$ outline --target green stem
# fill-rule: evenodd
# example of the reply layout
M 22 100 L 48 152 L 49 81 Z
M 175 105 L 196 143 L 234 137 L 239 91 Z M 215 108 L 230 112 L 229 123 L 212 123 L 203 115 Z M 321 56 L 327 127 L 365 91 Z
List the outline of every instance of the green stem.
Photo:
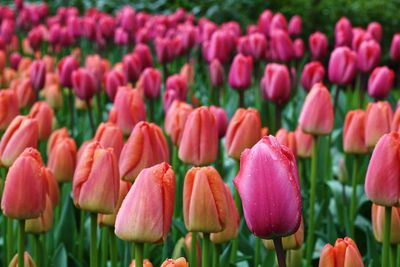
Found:
M 213 244 L 213 261 L 212 266 L 215 267 L 219 267 L 219 260 L 220 252 L 219 245 L 217 244 Z
M 314 250 L 315 218 L 314 219 L 315 207 L 316 190 L 317 182 L 317 166 L 318 154 L 317 156 L 318 148 L 318 136 L 313 136 L 312 155 L 311 171 L 310 184 L 310 192 L 309 217 L 309 223 L 307 237 L 306 265 L 311 267 L 312 255 Z
M 97 214 L 95 213 L 90 213 L 90 267 L 98 267 L 97 248 Z
M 113 232 L 111 227 L 107 227 L 108 233 L 109 231 L 110 243 L 110 253 L 111 263 L 111 267 L 117 267 L 117 245 L 115 236 L 114 232 Z
M 143 256 L 144 244 L 142 243 L 135 243 L 134 248 L 135 246 L 135 266 L 143 266 Z
M 240 89 L 238 89 L 238 108 L 243 108 L 244 106 L 244 91 Z
M 260 255 L 261 243 L 261 239 L 257 237 L 256 236 L 255 244 L 254 261 L 254 266 L 257 267 L 260 265 Z
M 285 254 L 282 243 L 282 238 L 274 238 L 273 240 L 276 253 L 276 254 L 278 261 L 278 266 L 281 267 L 286 267 Z M 311 266 L 310 264 L 309 266 Z
M 42 251 L 41 246 L 40 235 L 36 234 L 33 235 L 34 241 L 34 256 L 35 262 L 37 266 L 43 266 L 42 263 Z
M 18 256 L 18 266 L 25 266 L 24 263 L 25 242 L 25 220 L 21 219 L 23 220 L 19 220 L 19 237 Z
M 190 264 L 188 265 L 192 267 L 192 266 L 196 267 L 197 265 L 197 249 L 196 244 L 197 238 L 197 234 L 196 232 L 192 232 L 191 238 L 191 242 L 189 260 Z
M 107 266 L 108 252 L 108 227 L 104 227 L 102 228 L 101 237 L 101 265 L 102 267 L 106 267 Z
M 7 262 L 10 262 L 13 256 L 14 250 L 14 242 L 13 235 L 14 237 L 13 224 L 13 219 L 7 217 L 7 233 L 6 237 L 7 241 Z
M 202 267 L 209 267 L 209 252 L 210 234 L 208 233 L 203 233 L 202 251 Z
M 102 110 L 101 95 L 101 91 L 99 90 L 96 94 L 96 98 L 97 106 L 98 110 L 97 111 L 98 118 L 96 119 L 98 119 L 98 123 L 99 125 L 102 121 Z
M 382 254 L 382 265 L 380 266 L 389 266 L 388 262 L 389 258 L 390 243 L 391 219 L 391 213 L 392 207 L 385 207 L 385 212 L 384 231 L 383 241 Z
M 148 117 L 150 122 L 155 122 L 154 115 L 154 104 L 155 100 L 151 99 L 149 99 L 149 110 L 148 108 L 149 115 Z
M 275 105 L 275 118 L 274 133 L 276 133 L 281 127 L 281 115 L 282 109 L 280 105 L 276 104 Z
M 352 185 L 352 194 L 350 210 L 350 217 L 349 219 L 350 231 L 351 236 L 354 240 L 355 236 L 355 223 L 357 208 L 357 193 L 358 173 L 359 164 L 358 163 L 358 157 L 356 154 L 353 161 L 353 166 Z
M 92 134 L 93 137 L 95 133 L 94 119 L 93 121 L 92 107 L 89 100 L 87 100 L 86 103 L 88 112 L 89 122 L 91 128 Z
M 85 214 L 84 210 L 80 210 L 80 219 L 79 234 L 78 251 L 78 258 L 81 263 L 83 260 L 83 253 L 84 235 L 84 228 L 85 218 Z
M 75 136 L 75 130 L 74 132 L 75 126 L 74 108 L 74 99 L 73 92 L 72 88 L 68 88 L 68 102 L 70 117 L 70 129 L 72 132 L 72 136 Z
M 397 245 L 395 244 L 391 244 L 391 252 L 390 256 L 391 262 L 391 267 L 396 267 L 397 257 Z

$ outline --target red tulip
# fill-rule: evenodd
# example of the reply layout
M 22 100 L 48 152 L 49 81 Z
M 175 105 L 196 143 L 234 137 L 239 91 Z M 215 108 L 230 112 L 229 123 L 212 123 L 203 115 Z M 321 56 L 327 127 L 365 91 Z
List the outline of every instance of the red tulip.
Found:
M 113 38 L 116 26 L 116 23 L 115 18 L 109 15 L 105 15 L 101 17 L 98 22 L 98 29 L 103 37 L 107 39 L 111 39 Z
M 320 32 L 316 32 L 312 34 L 311 34 L 309 38 L 309 45 L 311 54 L 313 59 L 316 60 L 323 60 L 328 50 L 328 42 L 327 38 L 325 34 Z
M 285 146 L 281 146 L 273 136 L 264 137 L 255 145 L 250 149 L 245 150 L 241 156 L 239 173 L 234 180 L 234 185 L 238 189 L 242 202 L 244 214 L 247 225 L 253 234 L 264 239 L 268 239 L 287 236 L 296 232 L 300 225 L 301 217 L 301 198 L 299 182 L 295 157 L 291 151 Z
M 392 109 L 389 103 L 385 101 L 378 101 L 380 102 L 370 103 L 369 102 L 366 114 L 365 133 L 366 145 L 370 148 L 374 147 L 377 143 L 381 136 L 385 134 L 390 132 L 393 115 Z
M 6 130 L 9 125 L 14 118 L 19 114 L 19 108 L 18 99 L 16 95 L 11 89 L 0 90 L 0 130 Z
M 318 83 L 323 82 L 325 74 L 325 70 L 322 64 L 318 61 L 314 61 L 309 63 L 308 63 L 304 66 L 301 78 L 301 83 L 304 89 L 308 92 L 312 88 L 314 84 Z
M 41 60 L 36 60 L 31 64 L 30 71 L 30 80 L 32 84 L 32 88 L 36 91 L 43 89 L 45 81 L 46 75 L 45 63 Z
M 297 59 L 299 59 L 303 57 L 305 48 L 304 47 L 304 43 L 302 39 L 298 38 L 293 42 L 294 53 L 294 57 Z
M 365 140 L 365 127 L 366 115 L 365 111 L 361 110 L 354 110 L 347 113 L 345 119 L 343 133 L 343 148 L 346 153 L 364 154 L 367 152 L 367 148 Z
M 337 47 L 332 53 L 329 62 L 329 71 L 328 73 L 330 82 L 340 85 L 346 85 L 352 82 L 356 74 L 356 69 L 357 57 L 356 53 L 352 51 L 346 47 Z
M 158 60 L 161 64 L 165 64 L 169 63 L 173 60 L 175 55 L 173 39 L 167 37 L 163 38 L 157 37 L 154 42 L 156 53 Z
M 323 247 L 320 258 L 319 263 L 319 267 L 331 267 L 329 266 L 345 267 L 349 266 L 356 267 L 364 267 L 363 260 L 362 262 L 362 257 L 354 241 L 348 237 L 343 238 L 345 239 L 339 238 L 337 239 L 334 246 L 328 244 Z
M 73 71 L 72 75 L 71 75 L 73 87 L 75 92 L 80 99 L 88 101 L 89 100 L 93 97 L 96 91 L 96 81 L 95 77 L 91 72 L 86 69 L 82 68 L 79 69 L 74 71 Z
M 29 106 L 33 104 L 35 100 L 35 94 L 32 88 L 31 83 L 29 78 L 24 78 L 21 80 L 13 80 L 13 81 L 10 85 L 10 89 L 14 91 L 17 96 L 19 105 L 19 108 L 23 108 Z
M 130 83 L 135 83 L 138 79 L 140 75 L 142 68 L 140 58 L 136 54 L 132 53 L 124 56 L 122 61 L 123 65 L 123 69 L 125 76 L 126 80 L 132 82 Z
M 210 106 L 210 110 L 214 115 L 215 116 L 218 130 L 218 134 L 219 138 L 225 137 L 224 136 L 228 126 L 228 120 L 227 115 L 225 111 L 222 107 L 212 106 Z
M 279 12 L 274 14 L 271 21 L 270 30 L 271 34 L 274 30 L 281 30 L 285 32 L 288 32 L 288 27 L 286 19 L 283 15 L 283 14 Z
M 79 68 L 79 62 L 72 56 L 69 56 L 62 58 L 60 62 L 58 64 L 58 71 L 60 79 L 60 82 L 62 86 L 71 88 L 72 86 L 72 72 Z
M 22 56 L 17 52 L 13 52 L 9 57 L 10 66 L 15 70 L 19 69 L 18 68 L 19 63 L 21 62 Z
M 377 42 L 373 40 L 368 40 L 370 41 L 366 41 L 362 42 L 357 52 L 357 65 L 359 70 L 363 72 L 369 72 L 373 70 L 379 63 L 381 55 L 381 50 L 380 46 Z
M 35 27 L 29 31 L 27 38 L 28 38 L 29 45 L 34 51 L 38 51 L 39 50 L 44 38 L 42 30 L 40 27 Z
M 116 95 L 119 87 L 125 85 L 126 83 L 125 77 L 123 73 L 119 71 L 114 69 L 109 72 L 105 75 L 105 79 L 104 84 L 105 82 L 105 90 L 107 94 L 107 95 L 111 101 L 114 101 Z
M 394 71 L 385 66 L 381 67 L 378 67 L 373 70 L 369 78 L 368 83 L 368 94 L 372 97 L 378 99 L 382 99 L 388 97 L 389 93 L 392 88 L 394 83 L 395 75 Z
M 135 54 L 139 57 L 141 64 L 142 69 L 145 69 L 149 67 L 153 67 L 153 60 L 152 55 L 150 49 L 147 45 L 138 43 L 140 44 L 138 44 L 136 45 L 133 52 Z
M 251 57 L 247 57 L 242 55 L 243 54 L 240 54 L 236 55 L 230 68 L 228 80 L 229 85 L 234 89 L 241 90 L 246 90 L 251 85 L 251 81 L 253 68 L 253 62 Z
M 289 71 L 286 65 L 273 63 L 271 63 L 266 66 L 265 70 L 264 75 L 261 81 L 261 88 L 263 96 L 274 103 L 281 105 L 285 103 L 289 100 L 291 89 L 291 83 Z
M 29 115 L 32 118 L 36 119 L 39 129 L 39 138 L 40 140 L 44 140 L 48 139 L 50 135 L 52 130 L 52 126 L 54 117 L 54 113 L 52 109 L 47 103 L 43 101 L 39 101 L 34 104 L 31 109 Z

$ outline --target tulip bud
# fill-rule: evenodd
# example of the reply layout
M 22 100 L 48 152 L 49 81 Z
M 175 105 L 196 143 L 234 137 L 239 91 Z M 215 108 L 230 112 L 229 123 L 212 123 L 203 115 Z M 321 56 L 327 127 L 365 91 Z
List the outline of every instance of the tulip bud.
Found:
M 334 246 L 328 244 L 324 246 L 321 252 L 319 263 L 319 267 L 338 266 L 343 266 L 362 267 L 364 266 L 361 255 L 359 251 L 357 246 L 353 240 L 348 237 L 343 238 L 345 239 L 339 238 L 337 239 Z
M 379 44 L 374 40 L 371 40 L 367 41 L 363 41 L 360 46 L 357 52 L 357 66 L 360 71 L 365 72 L 369 72 L 373 70 L 379 63 L 381 55 L 381 49 Z
M 63 98 L 61 90 L 58 84 L 53 84 L 44 88 L 44 96 L 46 101 L 52 108 L 57 109 L 62 107 L 63 105 Z
M 175 100 L 167 111 L 165 117 L 164 127 L 166 132 L 170 137 L 173 144 L 178 146 L 181 139 L 184 127 L 188 116 L 193 109 L 191 105 L 181 101 Z
M 147 45 L 139 43 L 139 44 L 136 45 L 133 52 L 135 54 L 139 57 L 141 64 L 142 69 L 145 69 L 153 66 L 153 62 L 152 55 L 150 49 Z
M 346 114 L 343 132 L 343 147 L 345 152 L 347 153 L 364 154 L 368 152 L 365 141 L 365 125 L 366 115 L 365 111 L 361 110 L 354 110 L 350 111 Z
M 381 24 L 377 22 L 373 21 L 368 24 L 367 31 L 378 43 L 381 42 L 383 32 Z
M 310 158 L 312 153 L 312 145 L 313 139 L 312 135 L 303 132 L 300 127 L 296 127 L 298 128 L 295 130 L 294 134 L 296 141 L 297 155 L 301 158 Z
M 43 175 L 43 163 L 39 152 L 35 149 L 31 148 L 27 148 L 16 160 L 9 169 L 6 179 L 1 204 L 2 210 L 5 216 L 17 219 L 27 219 L 36 218 L 40 216 L 45 208 L 46 194 L 46 190 Z
M 368 198 L 375 203 L 384 206 L 398 206 L 400 203 L 400 168 L 397 166 L 400 159 L 400 135 L 396 132 L 391 132 L 391 133 L 383 135 L 379 140 L 374 149 L 369 163 L 365 181 L 365 191 Z
M 46 66 L 43 60 L 36 60 L 31 64 L 30 71 L 30 79 L 32 86 L 33 89 L 37 92 L 43 88 L 45 83 L 46 75 Z
M 161 84 L 161 75 L 160 71 L 154 68 L 146 68 L 141 75 L 138 83 L 139 83 L 143 90 L 145 97 L 151 99 L 158 98 L 160 94 Z
M 253 33 L 248 36 L 249 51 L 249 55 L 251 55 L 254 60 L 260 60 L 264 58 L 266 53 L 267 47 L 267 42 L 266 38 L 263 34 L 259 33 Z
M 305 49 L 304 47 L 304 43 L 302 39 L 298 38 L 293 42 L 294 56 L 297 60 L 298 59 L 302 58 L 304 54 Z
M 175 55 L 174 54 L 174 44 L 172 39 L 167 37 L 163 38 L 158 37 L 154 40 L 154 44 L 157 57 L 158 61 L 162 64 L 166 64 L 171 62 L 173 59 Z
M 170 165 L 164 162 L 150 168 L 146 168 L 141 171 L 132 187 L 123 201 L 120 209 L 117 215 L 115 223 L 115 233 L 120 239 L 125 240 L 144 243 L 159 243 L 165 241 L 171 226 L 174 206 L 175 188 L 175 175 Z
M 9 56 L 9 60 L 11 68 L 15 70 L 18 70 L 19 63 L 21 62 L 22 57 L 18 52 L 14 52 Z
M 82 100 L 90 100 L 94 95 L 96 91 L 96 81 L 95 77 L 89 70 L 82 68 L 81 68 L 72 72 L 72 76 L 71 77 L 74 90 L 78 97 Z
M 390 58 L 394 61 L 400 61 L 400 33 L 397 33 L 393 35 L 393 38 L 391 43 L 390 52 Z
M 399 131 L 400 129 L 400 109 L 398 106 L 394 114 L 391 124 L 391 131 Z
M 47 103 L 43 101 L 39 101 L 34 104 L 31 109 L 29 116 L 37 121 L 39 129 L 39 138 L 40 140 L 44 140 L 48 139 L 51 133 L 52 129 L 52 125 L 54 117 L 54 113 L 52 109 Z
M 296 139 L 294 133 L 295 132 L 290 132 L 283 128 L 282 128 L 278 130 L 275 136 L 279 143 L 287 147 L 292 151 L 294 156 L 298 155 L 297 154 L 297 148 Z
M 286 62 L 290 61 L 294 56 L 294 49 L 293 44 L 287 32 L 285 32 L 281 30 L 275 30 L 271 32 L 271 49 L 272 57 L 274 60 Z
M 372 97 L 378 99 L 382 99 L 388 97 L 389 93 L 392 88 L 394 83 L 395 75 L 394 71 L 385 66 L 381 67 L 379 67 L 375 68 L 369 78 L 368 83 L 368 94 Z
M 392 109 L 389 103 L 385 101 L 378 101 L 380 102 L 370 103 L 369 102 L 366 113 L 365 132 L 365 140 L 367 147 L 371 148 L 375 146 L 382 135 L 390 132 L 393 115 Z
M 72 138 L 66 137 L 54 144 L 54 145 L 49 154 L 48 161 L 48 165 L 49 169 L 53 172 L 56 178 L 59 183 L 71 181 L 75 170 L 76 161 L 77 153 L 77 148 L 75 142 Z
M 274 14 L 271 21 L 270 30 L 272 32 L 275 30 L 281 30 L 284 32 L 288 32 L 288 27 L 286 19 L 283 15 L 283 14 L 279 12 L 275 14 Z
M 318 83 L 323 82 L 325 74 L 325 70 L 323 66 L 320 62 L 316 61 L 315 61 L 308 63 L 304 66 L 301 78 L 301 83 L 304 89 L 308 92 L 310 91 L 314 84 Z
M 314 60 L 323 60 L 328 50 L 328 41 L 326 35 L 320 32 L 316 32 L 312 34 L 311 34 L 309 38 L 309 46 L 313 61 Z
M 218 126 L 215 117 L 208 107 L 203 106 L 195 109 L 189 114 L 183 130 L 182 137 L 179 146 L 179 151 L 178 156 L 183 162 L 192 164 L 197 166 L 204 165 L 214 162 L 216 158 L 218 150 Z
M 229 73 L 228 82 L 230 86 L 234 89 L 241 90 L 246 90 L 251 84 L 251 80 L 253 68 L 253 62 L 251 57 L 246 57 L 241 54 L 237 54 L 239 55 L 236 55 L 231 66 Z
M 336 47 L 346 46 L 350 46 L 351 45 L 352 37 L 352 27 L 351 23 L 347 17 L 341 17 L 338 21 L 335 26 L 335 41 Z
M 289 236 L 285 237 L 282 238 L 282 243 L 284 251 L 285 250 L 295 250 L 299 249 L 303 245 L 304 237 L 304 226 L 303 219 L 301 219 L 301 222 L 299 227 L 297 231 L 293 234 Z M 272 240 L 262 240 L 263 243 L 266 248 L 270 250 L 275 250 L 275 248 L 274 244 Z
M 194 69 L 194 63 L 195 62 L 191 61 L 188 63 L 184 64 L 180 70 L 179 75 L 185 80 L 189 87 L 190 87 L 193 85 L 195 76 Z
M 24 267 L 36 267 L 36 265 L 35 263 L 27 251 L 25 251 L 24 254 Z M 18 254 L 16 254 L 12 259 L 8 266 L 9 267 L 18 267 Z
M 284 104 L 289 100 L 291 89 L 291 83 L 289 71 L 286 65 L 273 63 L 271 63 L 266 66 L 265 70 L 264 75 L 261 81 L 261 88 L 263 96 L 274 103 L 280 105 Z
M 221 63 L 216 59 L 215 59 L 210 63 L 209 68 L 209 75 L 211 86 L 215 88 L 215 87 L 219 87 L 223 85 L 224 81 L 224 78 L 225 74 L 224 69 Z
M 11 122 L 19 113 L 19 107 L 18 100 L 17 96 L 14 91 L 7 89 L 5 90 L 1 90 L 0 93 L 0 108 L 1 106 L 0 113 L 0 130 L 6 130 L 8 126 L 9 126 Z
M 181 100 L 186 100 L 187 93 L 188 89 L 188 86 L 187 81 L 181 76 L 176 74 L 168 77 L 166 81 L 166 85 L 165 89 L 166 91 L 170 90 L 174 90 L 177 94 L 178 98 Z
M 312 88 L 308 94 L 303 105 L 301 113 L 299 119 L 299 125 L 304 132 L 314 135 L 324 135 L 328 134 L 332 131 L 333 127 L 334 116 L 333 107 L 331 100 L 331 96 L 327 88 L 321 83 L 316 83 Z
M 262 14 L 260 16 L 258 20 L 257 27 L 258 25 L 258 30 L 266 36 L 269 36 L 270 29 L 270 25 L 272 18 L 273 15 L 271 11 L 269 10 L 264 10 Z
M 54 146 L 61 140 L 64 138 L 70 137 L 67 128 L 61 128 L 56 130 L 50 135 L 50 136 L 47 143 L 47 155 L 49 155 Z
M 211 62 L 212 60 L 217 59 L 223 64 L 227 63 L 233 46 L 231 42 L 232 40 L 229 32 L 225 31 L 221 29 L 221 30 L 216 31 L 212 34 L 211 38 L 207 52 L 207 59 L 206 57 L 207 62 Z
M 220 232 L 225 229 L 228 215 L 228 203 L 224 184 L 218 172 L 212 167 L 192 167 L 186 174 L 184 182 L 183 195 L 183 209 L 185 225 L 189 232 L 202 232 L 207 233 Z
M 147 168 L 162 162 L 169 162 L 169 154 L 168 145 L 161 129 L 155 124 L 142 121 L 138 123 L 133 130 L 128 140 L 124 146 L 121 152 L 119 164 L 120 177 L 124 180 L 134 182 L 139 173 L 145 168 Z
M 2 165 L 8 167 L 12 165 L 19 155 L 23 152 L 25 148 L 30 147 L 36 148 L 39 136 L 39 129 L 38 124 L 36 120 L 25 116 L 18 116 L 13 119 L 11 123 L 3 135 L 0 142 L 0 159 Z
M 288 31 L 290 35 L 300 35 L 302 31 L 302 20 L 300 16 L 296 15 L 290 19 L 288 27 Z
M 105 90 L 107 94 L 107 95 L 111 101 L 114 101 L 116 95 L 119 87 L 125 85 L 126 83 L 124 75 L 119 71 L 114 69 L 109 72 L 105 75 L 105 80 L 104 82 L 105 86 Z
M 135 83 L 138 79 L 140 75 L 142 69 L 140 59 L 136 54 L 132 53 L 133 54 L 128 54 L 123 57 L 123 71 L 125 75 L 125 79 L 131 83 Z
M 352 51 L 346 47 L 337 47 L 332 53 L 329 62 L 329 66 L 328 70 L 329 80 L 333 83 L 340 85 L 346 85 L 352 82 L 356 74 L 356 69 L 357 57 L 356 53 Z
M 109 214 L 113 213 L 117 204 L 119 188 L 119 176 L 117 160 L 113 151 L 111 148 L 105 149 L 95 140 L 87 145 L 80 159 L 77 164 L 73 179 L 72 189 L 74 203 L 77 208 L 97 213 Z
M 225 137 L 223 136 L 225 135 L 228 125 L 228 120 L 227 115 L 225 111 L 222 107 L 212 106 L 210 106 L 210 110 L 214 115 L 215 116 L 218 130 L 218 134 L 219 138 Z
M 247 225 L 253 234 L 264 239 L 269 239 L 291 235 L 297 231 L 300 225 L 301 217 L 301 198 L 298 174 L 297 171 L 296 160 L 292 152 L 287 147 L 280 145 L 274 136 L 264 137 L 250 149 L 247 149 L 242 153 L 240 161 L 240 169 L 238 174 L 234 179 L 234 184 L 238 191 L 242 201 L 244 214 Z
M 98 141 L 104 148 L 113 148 L 115 155 L 118 161 L 124 142 L 123 137 L 123 135 L 121 130 L 119 127 L 112 123 L 101 123 L 98 127 L 95 135 L 93 139 L 94 140 Z
M 123 29 L 119 27 L 118 27 L 115 32 L 114 37 L 114 43 L 118 45 L 127 45 L 129 41 L 129 37 L 127 32 Z
M 133 90 L 128 87 L 120 87 L 116 95 L 114 103 L 116 122 L 117 126 L 120 127 L 124 135 L 129 135 L 135 126 L 138 122 L 146 119 L 146 108 L 143 100 L 138 90 Z
M 66 87 L 71 88 L 73 84 L 72 81 L 72 72 L 78 69 L 79 67 L 79 62 L 72 56 L 69 56 L 62 58 L 58 64 L 58 71 L 60 79 L 60 82 L 63 87 Z
M 163 262 L 161 266 L 162 267 L 189 267 L 189 263 L 187 262 L 185 258 L 181 257 L 175 260 L 173 259 L 168 259 Z
M 33 90 L 31 86 L 31 83 L 29 78 L 24 78 L 20 80 L 14 80 L 10 85 L 10 89 L 14 91 L 17 96 L 19 105 L 19 108 L 24 108 L 24 107 L 32 105 L 35 101 L 35 95 Z
M 371 216 L 373 231 L 376 240 L 381 243 L 383 242 L 384 223 L 385 211 L 385 207 L 372 203 L 372 207 Z M 391 217 L 391 221 L 390 244 L 396 244 L 400 243 L 400 208 L 392 207 L 391 213 L 392 213 Z

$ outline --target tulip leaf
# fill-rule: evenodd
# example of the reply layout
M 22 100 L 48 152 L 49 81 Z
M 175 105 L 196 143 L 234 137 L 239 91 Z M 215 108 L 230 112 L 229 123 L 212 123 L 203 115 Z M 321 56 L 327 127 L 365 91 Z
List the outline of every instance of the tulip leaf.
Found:
M 68 266 L 67 257 L 67 253 L 65 248 L 63 244 L 60 244 L 57 248 L 52 258 L 50 266 L 59 267 L 66 267 Z

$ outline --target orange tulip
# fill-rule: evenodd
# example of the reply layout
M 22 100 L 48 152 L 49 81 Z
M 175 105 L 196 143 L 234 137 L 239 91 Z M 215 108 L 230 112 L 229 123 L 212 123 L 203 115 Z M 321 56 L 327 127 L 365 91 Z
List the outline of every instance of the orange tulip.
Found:
M 63 139 L 66 138 L 70 137 L 69 133 L 67 128 L 60 128 L 56 130 L 55 130 L 50 136 L 47 142 L 47 155 L 51 155 L 50 154 L 51 151 L 58 142 Z
M 302 158 L 310 158 L 312 153 L 312 145 L 313 139 L 312 135 L 303 132 L 301 128 L 299 126 L 295 131 L 294 133 L 296 141 L 297 155 Z
M 10 85 L 10 89 L 14 91 L 18 99 L 19 107 L 20 108 L 24 108 L 24 107 L 32 105 L 35 101 L 35 94 L 32 88 L 31 83 L 29 78 L 24 78 L 20 80 L 14 80 Z
M 124 143 L 123 139 L 123 135 L 121 130 L 119 127 L 112 123 L 101 123 L 98 127 L 95 135 L 93 139 L 94 140 L 98 141 L 104 148 L 113 148 L 118 161 Z
M 319 263 L 319 267 L 329 267 L 333 266 L 338 267 L 362 267 L 364 266 L 361 255 L 354 241 L 348 237 L 343 238 L 345 239 L 339 238 L 337 239 L 334 246 L 329 244 L 325 245 L 322 250 Z
M 34 104 L 31 109 L 29 116 L 37 120 L 38 125 L 39 129 L 39 138 L 40 140 L 44 140 L 48 139 L 50 135 L 52 130 L 52 126 L 54 117 L 54 113 L 52 109 L 47 103 L 43 101 L 39 101 Z
M 24 254 L 24 267 L 36 267 L 36 265 L 32 258 L 31 257 L 28 252 L 25 251 Z M 8 266 L 9 267 L 18 267 L 18 254 L 16 254 L 11 261 Z
M 61 90 L 59 85 L 57 84 L 51 84 L 53 85 L 46 86 L 43 90 L 44 96 L 46 101 L 52 108 L 57 109 L 62 107 L 63 105 L 63 98 Z
M 152 263 L 147 259 L 144 259 L 143 262 L 143 267 L 153 267 Z M 132 260 L 132 261 L 128 267 L 136 267 L 135 262 L 135 260 Z
M 169 135 L 173 144 L 178 146 L 182 137 L 183 130 L 189 114 L 193 111 L 193 107 L 189 104 L 185 102 L 179 100 L 175 100 L 171 105 L 167 112 L 166 112 L 164 125 L 166 133 Z
M 53 209 L 52 202 L 49 197 L 50 196 L 46 195 L 45 208 L 40 217 L 26 220 L 25 227 L 25 232 L 34 234 L 38 234 L 45 233 L 49 231 L 53 225 Z
M 376 240 L 382 243 L 383 241 L 384 223 L 385 207 L 372 203 L 372 210 L 371 215 L 373 231 Z M 400 243 L 400 208 L 392 207 L 391 223 L 390 242 L 392 244 L 396 244 Z
M 181 257 L 175 260 L 173 259 L 168 259 L 163 262 L 161 266 L 162 267 L 189 267 L 189 265 L 185 258 Z
M 6 89 L 8 90 L 1 90 L 0 93 L 0 130 L 4 130 L 8 127 L 11 122 L 19 113 L 19 108 L 18 99 L 14 91 L 10 90 Z
M 291 149 L 295 157 L 297 154 L 297 145 L 295 136 L 294 132 L 290 132 L 283 128 L 280 128 L 276 134 L 276 137 L 279 143 Z
M 365 140 L 367 147 L 372 148 L 376 145 L 381 136 L 385 134 L 390 132 L 391 128 L 392 120 L 393 116 L 393 112 L 389 102 L 385 101 L 378 101 L 380 102 L 370 103 L 369 102 L 366 113 L 365 126 Z
M 77 148 L 74 139 L 66 137 L 61 139 L 55 144 L 54 144 L 48 157 L 48 164 L 49 169 L 53 172 L 57 182 L 64 182 L 71 181 L 74 174 L 76 164 L 77 160 L 76 161 L 77 155 Z
M 224 184 L 218 172 L 212 167 L 192 167 L 187 173 L 184 180 L 183 199 L 183 209 L 185 225 L 188 230 L 194 232 L 203 232 L 207 233 L 220 232 L 225 229 L 228 218 L 228 203 Z
M 343 133 L 343 147 L 345 152 L 348 153 L 363 154 L 367 152 L 367 149 L 365 141 L 365 121 L 366 115 L 365 111 L 361 110 L 354 110 L 347 113 L 345 119 Z

